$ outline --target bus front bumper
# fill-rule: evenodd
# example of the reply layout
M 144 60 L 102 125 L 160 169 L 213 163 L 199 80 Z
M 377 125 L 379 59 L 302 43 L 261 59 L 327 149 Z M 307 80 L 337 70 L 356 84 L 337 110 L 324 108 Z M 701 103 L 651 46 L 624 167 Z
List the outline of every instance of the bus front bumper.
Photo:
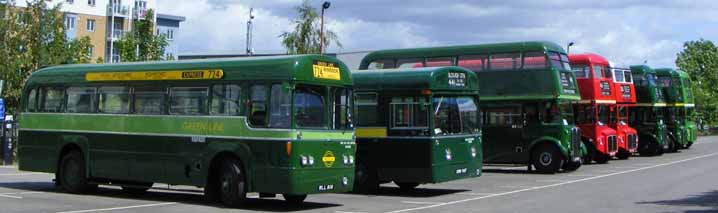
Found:
M 280 168 L 272 169 L 267 171 L 268 177 L 271 177 L 274 181 L 264 187 L 259 188 L 254 191 L 267 193 L 288 194 L 294 194 L 299 195 L 306 194 L 329 193 L 337 193 L 348 192 L 352 190 L 354 178 L 354 166 L 343 168 Z

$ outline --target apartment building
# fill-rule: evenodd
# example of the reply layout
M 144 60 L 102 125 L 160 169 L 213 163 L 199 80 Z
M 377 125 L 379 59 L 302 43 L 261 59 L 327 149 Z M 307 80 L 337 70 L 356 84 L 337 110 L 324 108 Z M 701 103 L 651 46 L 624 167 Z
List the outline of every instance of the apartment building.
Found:
M 157 34 L 161 34 L 166 36 L 168 42 L 168 46 L 166 47 L 164 55 L 167 58 L 177 59 L 179 45 L 176 39 L 180 32 L 180 23 L 185 21 L 185 17 L 165 14 L 157 14 L 157 21 L 156 19 L 157 27 Z
M 151 9 L 157 12 L 157 7 L 156 0 L 45 0 L 51 6 L 62 4 L 61 10 L 64 12 L 65 16 L 66 35 L 68 39 L 72 39 L 89 36 L 93 47 L 91 50 L 93 62 L 101 57 L 105 62 L 120 62 L 121 60 L 117 48 L 114 47 L 113 42 L 120 39 L 132 30 L 132 21 L 146 18 L 147 11 Z M 16 1 L 17 6 L 24 7 L 27 5 L 25 1 Z M 179 30 L 179 21 L 175 26 L 174 32 Z M 183 22 L 185 17 L 165 15 L 165 16 L 181 18 Z M 171 42 L 175 51 L 178 44 Z M 159 15 L 155 15 L 155 24 Z M 162 27 L 157 24 L 158 29 Z

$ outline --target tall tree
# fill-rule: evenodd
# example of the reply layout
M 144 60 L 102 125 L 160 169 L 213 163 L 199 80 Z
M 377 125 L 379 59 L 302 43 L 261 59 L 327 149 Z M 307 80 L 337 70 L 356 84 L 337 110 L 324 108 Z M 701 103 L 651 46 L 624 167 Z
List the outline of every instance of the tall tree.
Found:
M 718 122 L 718 87 L 715 86 L 718 85 L 718 47 L 712 41 L 702 39 L 695 41 L 688 41 L 684 43 L 682 51 L 677 54 L 676 64 L 681 70 L 685 71 L 690 75 L 694 85 L 694 90 L 696 105 L 696 116 L 699 120 L 699 125 L 716 125 Z
M 165 59 L 164 52 L 169 43 L 165 35 L 155 34 L 154 14 L 153 10 L 148 10 L 144 18 L 133 21 L 133 28 L 130 33 L 122 37 L 119 41 L 115 41 L 114 46 L 118 48 L 121 60 L 126 62 L 137 61 L 163 60 Z
M 296 7 L 299 17 L 293 21 L 295 25 L 293 32 L 283 32 L 280 36 L 282 39 L 282 44 L 287 50 L 287 54 L 316 54 L 321 53 L 320 47 L 321 33 L 320 18 L 317 12 L 316 8 L 312 7 L 309 0 L 304 0 L 301 6 Z M 342 46 L 338 39 L 338 36 L 331 30 L 324 29 L 324 48 L 328 47 L 332 42 L 340 47 Z
M 33 72 L 42 67 L 60 64 L 89 62 L 88 50 L 91 45 L 88 37 L 77 40 L 68 41 L 64 27 L 64 17 L 60 9 L 61 5 L 57 5 L 51 8 L 42 0 L 29 1 L 26 7 L 22 8 L 16 7 L 13 0 L 0 2 L 0 61 L 2 65 L 0 69 L 0 76 L 5 82 L 3 94 L 6 100 L 7 109 L 12 112 L 18 105 L 21 90 L 27 77 Z

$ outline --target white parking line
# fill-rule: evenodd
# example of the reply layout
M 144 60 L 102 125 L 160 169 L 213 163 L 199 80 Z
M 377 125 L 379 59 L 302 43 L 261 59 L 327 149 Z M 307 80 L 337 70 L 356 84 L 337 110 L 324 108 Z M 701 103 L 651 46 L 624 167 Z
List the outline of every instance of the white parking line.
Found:
M 467 192 L 460 192 L 462 193 L 457 193 L 455 194 L 462 195 L 476 196 L 480 196 L 493 195 L 497 193 L 483 193 Z
M 566 176 L 573 177 L 590 177 L 597 176 L 597 174 L 570 174 Z
M 22 197 L 16 196 L 4 194 L 0 194 L 0 197 L 11 198 L 20 199 L 24 198 Z
M 644 170 L 671 165 L 694 160 L 703 158 L 712 157 L 718 155 L 718 153 L 709 154 L 686 159 L 650 166 L 629 170 L 586 178 L 565 182 L 535 187 L 523 189 L 490 195 L 471 198 L 443 203 L 434 204 L 434 205 L 403 209 L 392 211 L 387 212 L 390 213 L 394 213 L 411 211 L 427 209 L 450 205 L 472 201 L 501 196 L 542 189 L 555 187 L 564 185 L 592 180 L 602 178 L 623 174 Z
M 359 212 L 345 211 L 335 211 L 335 213 L 368 213 L 366 212 Z
M 0 176 L 18 176 L 35 175 L 43 175 L 48 173 L 40 173 L 30 172 L 26 172 L 24 173 L 12 173 L 0 174 Z
M 506 185 L 502 186 L 498 186 L 496 187 L 505 188 L 531 188 L 534 186 L 528 186 L 512 185 Z
M 427 202 L 411 201 L 401 201 L 401 203 L 414 204 L 426 205 L 430 205 L 445 204 L 442 202 Z
M 84 210 L 70 211 L 56 212 L 59 213 L 78 213 L 91 212 L 106 211 L 110 211 L 128 209 L 138 208 L 151 207 L 161 206 L 177 204 L 176 202 L 167 202 L 163 203 L 148 204 L 142 205 L 129 206 L 121 207 L 107 208 L 99 209 L 94 209 Z
M 536 182 L 554 182 L 552 183 L 561 182 L 566 182 L 571 180 L 564 180 L 552 179 L 548 179 L 546 180 L 536 180 Z

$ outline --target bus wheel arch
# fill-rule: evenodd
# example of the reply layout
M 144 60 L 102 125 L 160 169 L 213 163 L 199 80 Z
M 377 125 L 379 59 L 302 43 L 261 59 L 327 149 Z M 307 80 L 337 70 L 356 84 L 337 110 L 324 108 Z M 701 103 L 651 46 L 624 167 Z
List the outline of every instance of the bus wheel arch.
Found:
M 224 204 L 233 207 L 241 206 L 246 201 L 246 194 L 249 189 L 249 176 L 242 157 L 233 152 L 227 151 L 223 151 L 215 154 L 208 166 L 206 182 L 204 189 L 204 193 L 208 200 L 215 202 L 220 201 Z M 223 188 L 232 189 L 230 185 L 240 185 L 236 189 L 237 191 L 224 192 L 232 194 L 234 196 L 227 196 L 227 194 L 223 194 Z
M 64 145 L 60 152 L 56 173 L 56 184 L 63 190 L 74 194 L 85 193 L 97 189 L 97 184 L 89 184 L 89 178 L 87 174 L 88 164 L 86 160 L 86 156 L 83 151 L 83 149 L 78 145 L 73 143 L 69 143 Z
M 531 146 L 529 164 L 531 164 L 535 167 L 537 171 L 541 173 L 545 173 L 549 174 L 558 172 L 561 168 L 565 162 L 566 157 L 565 154 L 557 143 L 559 142 L 552 140 L 542 140 L 536 142 Z

